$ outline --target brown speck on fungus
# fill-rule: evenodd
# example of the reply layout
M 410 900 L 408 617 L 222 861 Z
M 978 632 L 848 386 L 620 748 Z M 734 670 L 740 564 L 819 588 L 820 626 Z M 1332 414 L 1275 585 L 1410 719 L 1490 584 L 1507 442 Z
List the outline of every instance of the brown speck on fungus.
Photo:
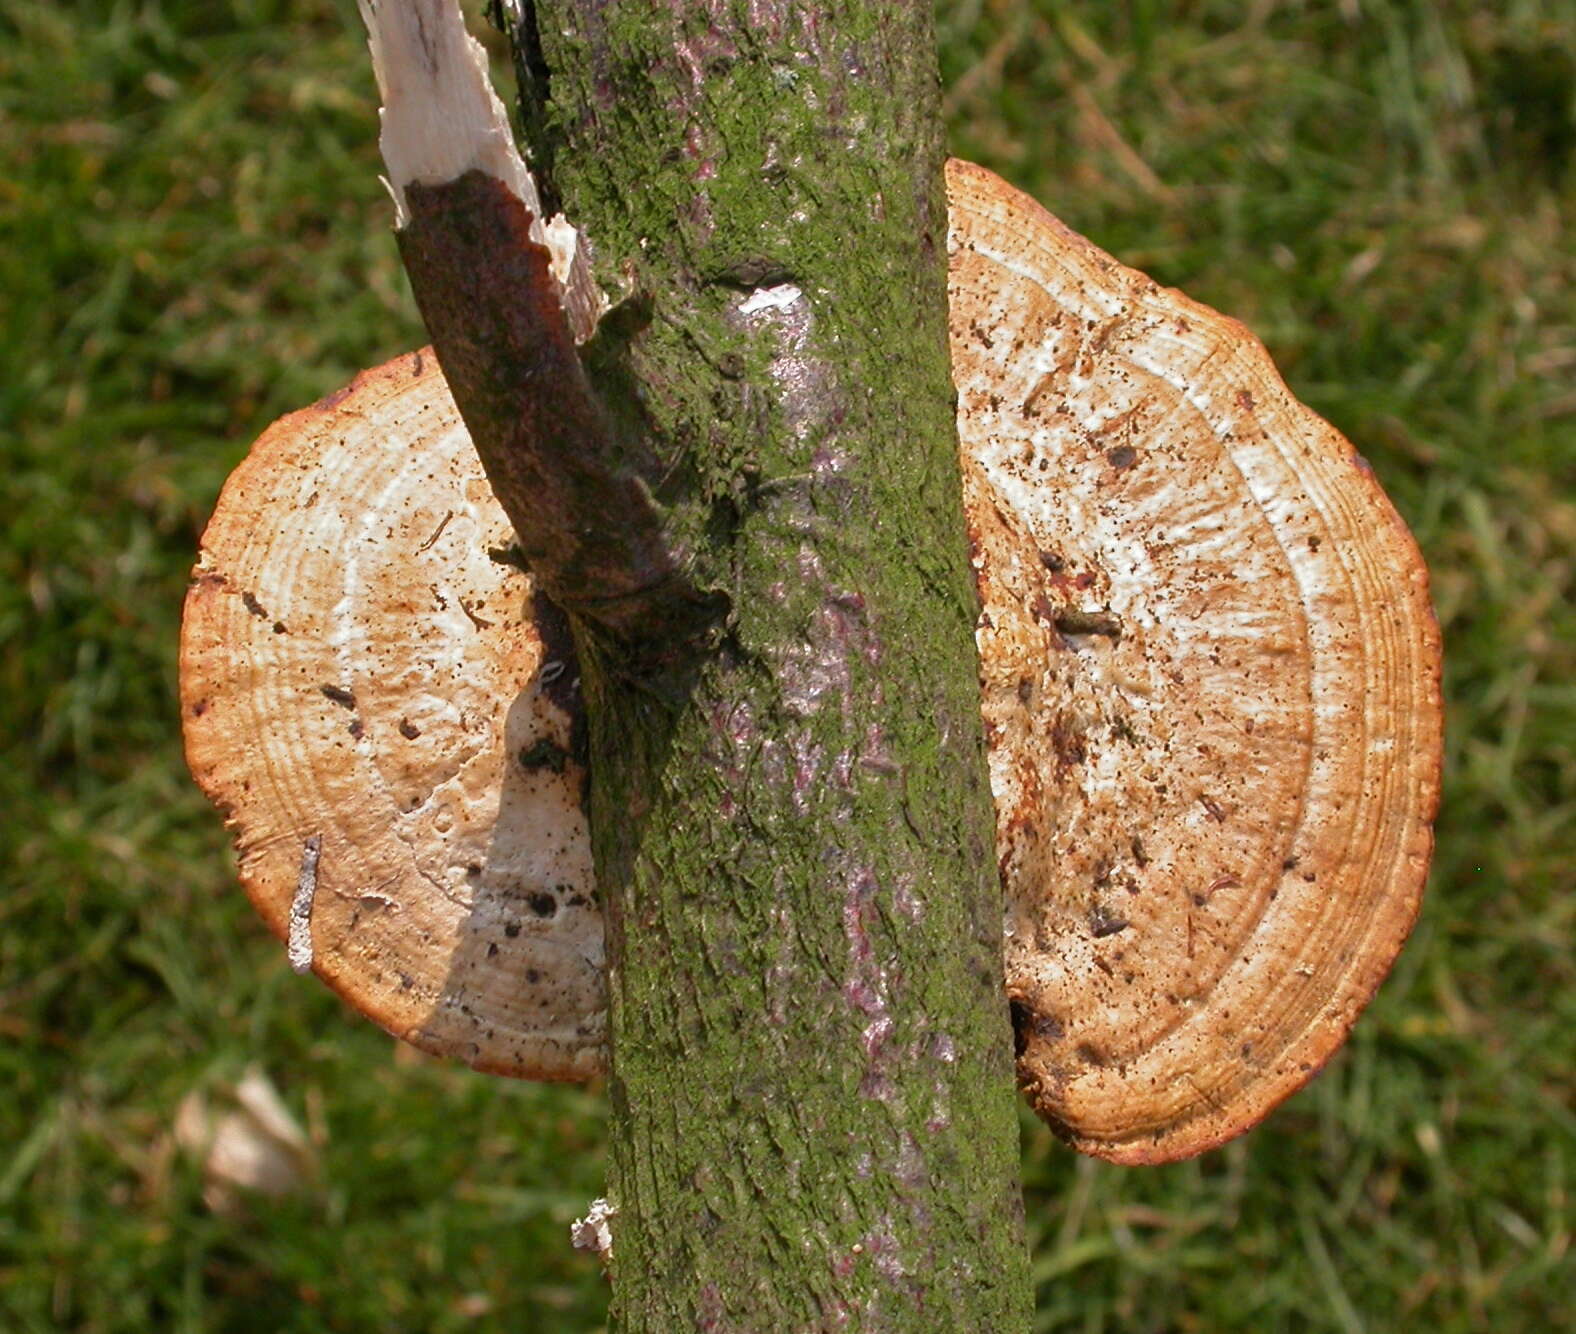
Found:
M 990 173 L 957 161 L 948 165 L 954 367 L 966 515 L 982 606 L 976 636 L 1006 910 L 1004 964 L 1022 1087 L 1044 1119 L 1081 1151 L 1119 1162 L 1163 1162 L 1209 1149 L 1256 1122 L 1327 1060 L 1383 977 L 1415 917 L 1431 845 L 1440 745 L 1438 640 L 1419 554 L 1369 472 L 1335 431 L 1292 399 L 1261 346 L 1242 326 L 1121 266 Z M 260 913 L 283 935 L 304 837 L 323 834 L 313 967 L 351 1003 L 405 1039 L 488 1070 L 539 1078 L 586 1078 L 602 1066 L 602 936 L 572 737 L 578 703 L 547 623 L 524 573 L 490 555 L 515 547 L 432 357 L 417 353 L 360 376 L 349 389 L 272 426 L 228 483 L 204 540 L 182 627 L 182 692 L 188 759 L 201 786 L 246 836 L 240 874 Z M 298 687 L 305 680 L 357 714 L 362 741 L 342 745 L 344 720 Z M 216 574 L 218 569 L 292 627 L 276 636 Z M 353 916 L 359 893 L 374 893 L 393 910 Z M 1132 445 L 1104 446 L 1101 432 L 1117 426 Z

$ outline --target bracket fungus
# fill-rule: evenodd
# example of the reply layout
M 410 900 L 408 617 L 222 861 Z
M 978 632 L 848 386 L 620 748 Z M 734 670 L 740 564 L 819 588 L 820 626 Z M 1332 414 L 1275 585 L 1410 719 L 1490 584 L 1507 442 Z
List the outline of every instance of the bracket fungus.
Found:
M 206 532 L 187 598 L 180 656 L 187 761 L 200 786 L 226 813 L 236 837 L 242 882 L 270 928 L 293 943 L 292 963 L 311 968 L 353 1006 L 412 1044 L 492 1072 L 544 1079 L 586 1079 L 601 1066 L 603 930 L 595 902 L 575 734 L 576 671 L 566 624 L 516 567 L 493 558 L 514 542 L 429 349 L 361 374 L 349 387 L 271 425 L 227 482 Z
M 1430 851 L 1440 749 L 1439 650 L 1420 554 L 1369 471 L 1342 437 L 1291 397 L 1262 347 L 1243 327 L 1119 264 L 988 171 L 949 164 L 952 348 L 966 508 L 982 605 L 977 640 L 1005 903 L 1005 986 L 1017 1029 L 1020 1081 L 1037 1110 L 1079 1150 L 1124 1163 L 1185 1158 L 1241 1132 L 1306 1081 L 1338 1045 L 1386 972 L 1414 920 Z M 585 1079 L 603 1060 L 602 930 L 585 822 L 576 671 L 563 621 L 518 567 L 496 558 L 512 541 L 433 356 L 417 351 L 268 429 L 220 496 L 187 600 L 181 659 L 183 717 L 191 769 L 234 829 L 245 888 L 277 935 L 296 923 L 297 959 L 398 1037 L 489 1071 L 545 1079 Z

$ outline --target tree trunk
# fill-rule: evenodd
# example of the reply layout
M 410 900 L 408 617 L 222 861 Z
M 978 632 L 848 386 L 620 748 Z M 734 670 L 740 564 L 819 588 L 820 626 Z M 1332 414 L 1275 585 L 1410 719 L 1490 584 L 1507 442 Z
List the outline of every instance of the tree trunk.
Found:
M 591 730 L 592 832 L 609 929 L 614 1323 L 622 1329 L 1027 1329 L 1030 1294 L 1019 1193 L 1011 1034 L 1002 988 L 1000 898 L 973 642 L 977 606 L 962 519 L 947 344 L 942 134 L 929 0 L 545 0 L 501 6 L 516 49 L 533 158 L 546 198 L 589 236 L 601 285 L 621 297 L 582 354 L 594 392 L 621 432 L 638 439 L 668 552 L 698 594 L 727 607 L 702 647 L 662 656 L 576 617 Z

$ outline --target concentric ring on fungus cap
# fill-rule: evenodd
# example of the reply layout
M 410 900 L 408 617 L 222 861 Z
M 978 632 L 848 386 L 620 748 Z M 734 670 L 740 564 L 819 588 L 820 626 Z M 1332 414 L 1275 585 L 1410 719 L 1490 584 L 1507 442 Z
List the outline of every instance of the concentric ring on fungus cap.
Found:
M 988 171 L 950 163 L 952 336 L 966 505 L 983 605 L 977 638 L 1007 914 L 1004 955 L 1023 1086 L 1039 1112 L 1080 1150 L 1122 1162 L 1164 1161 L 1197 1153 L 1248 1127 L 1307 1079 L 1339 1044 L 1392 961 L 1414 918 L 1430 849 L 1439 760 L 1438 644 L 1418 551 L 1366 468 L 1339 434 L 1292 400 L 1260 344 L 1239 325 L 1121 266 Z M 485 554 L 512 541 L 431 355 L 416 354 L 362 375 L 346 392 L 272 426 L 227 486 L 204 541 L 183 629 L 182 689 L 189 761 L 204 790 L 229 813 L 248 892 L 282 936 L 306 839 L 322 837 L 313 965 L 347 1000 L 401 1037 L 491 1071 L 540 1078 L 585 1078 L 602 1061 L 602 950 L 573 735 L 578 704 L 565 655 L 522 574 Z

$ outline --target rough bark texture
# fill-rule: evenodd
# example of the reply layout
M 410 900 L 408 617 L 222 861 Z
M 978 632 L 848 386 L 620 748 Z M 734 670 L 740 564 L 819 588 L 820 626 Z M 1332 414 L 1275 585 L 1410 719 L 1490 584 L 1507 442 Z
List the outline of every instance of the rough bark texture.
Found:
M 1001 912 L 973 645 L 976 600 L 963 531 L 948 363 L 942 146 L 928 0 L 710 0 L 545 0 L 506 14 L 526 71 L 527 123 L 546 192 L 593 241 L 599 277 L 617 303 L 582 356 L 619 436 L 643 440 L 667 549 L 690 587 L 728 599 L 716 644 L 687 669 L 630 671 L 618 643 L 584 620 L 576 622 L 592 729 L 592 839 L 609 917 L 614 1321 L 620 1329 L 1026 1329 L 1030 1292 L 1018 1189 L 1011 1036 L 1001 979 Z

